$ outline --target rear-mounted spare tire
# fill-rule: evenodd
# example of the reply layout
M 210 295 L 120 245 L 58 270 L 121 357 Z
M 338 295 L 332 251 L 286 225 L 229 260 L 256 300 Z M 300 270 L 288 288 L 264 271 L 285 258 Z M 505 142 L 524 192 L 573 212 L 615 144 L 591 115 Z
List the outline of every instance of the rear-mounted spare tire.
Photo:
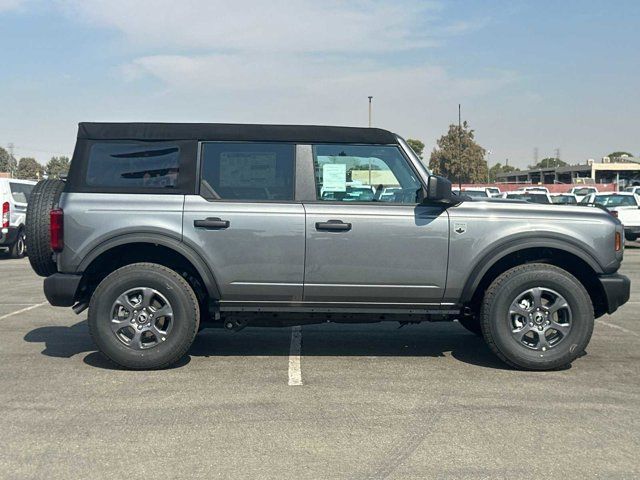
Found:
M 28 205 L 25 225 L 26 231 L 26 242 L 29 261 L 34 271 L 40 276 L 47 277 L 57 272 L 57 267 L 52 258 L 52 254 L 50 234 L 50 211 L 58 207 L 58 202 L 65 183 L 60 180 L 47 179 L 37 183 L 30 196 Z

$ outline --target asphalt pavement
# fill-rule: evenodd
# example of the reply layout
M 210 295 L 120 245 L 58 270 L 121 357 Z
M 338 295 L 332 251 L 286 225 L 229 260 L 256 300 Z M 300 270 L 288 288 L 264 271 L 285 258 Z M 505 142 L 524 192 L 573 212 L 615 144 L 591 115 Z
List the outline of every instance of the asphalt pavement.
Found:
M 77 317 L 70 309 L 50 307 L 43 298 L 41 281 L 29 268 L 28 260 L 0 259 L 0 478 L 7 479 L 139 479 L 352 479 L 575 478 L 632 479 L 640 476 L 640 246 L 628 246 L 622 272 L 632 278 L 632 300 L 613 315 L 598 319 L 587 353 L 566 370 L 550 372 L 519 372 L 503 366 L 480 340 L 456 323 L 419 324 L 399 328 L 397 323 L 350 325 L 322 324 L 293 329 L 250 328 L 234 333 L 211 329 L 201 331 L 187 357 L 171 370 L 135 373 L 115 368 L 97 352 L 90 338 L 85 313 Z

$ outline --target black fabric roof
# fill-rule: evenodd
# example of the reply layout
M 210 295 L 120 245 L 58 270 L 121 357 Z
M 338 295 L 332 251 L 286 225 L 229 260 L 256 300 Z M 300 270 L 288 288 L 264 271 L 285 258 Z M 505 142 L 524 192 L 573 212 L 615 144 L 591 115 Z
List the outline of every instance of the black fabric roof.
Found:
M 397 143 L 397 137 L 389 131 L 375 128 L 342 127 L 334 126 L 278 125 L 201 123 L 109 123 L 83 122 L 79 124 L 78 139 L 103 140 L 189 140 L 212 141 L 273 141 L 311 143 L 346 143 L 391 144 Z

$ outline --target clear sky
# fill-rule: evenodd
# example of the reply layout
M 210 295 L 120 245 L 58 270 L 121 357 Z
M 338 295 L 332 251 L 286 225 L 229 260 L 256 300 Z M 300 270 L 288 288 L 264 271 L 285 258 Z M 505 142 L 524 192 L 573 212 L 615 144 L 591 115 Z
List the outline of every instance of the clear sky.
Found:
M 53 154 L 71 154 L 79 121 L 174 121 L 330 124 L 364 126 L 367 122 L 367 95 L 373 95 L 373 124 L 424 141 L 430 151 L 449 124 L 457 121 L 457 104 L 462 102 L 463 116 L 475 130 L 480 144 L 491 151 L 490 164 L 509 158 L 513 166 L 532 164 L 535 146 L 541 159 L 560 148 L 561 158 L 573 164 L 623 149 L 640 156 L 640 1 L 437 1 L 381 1 L 181 0 L 0 0 L 0 145 L 15 144 L 15 156 L 34 156 L 43 163 Z

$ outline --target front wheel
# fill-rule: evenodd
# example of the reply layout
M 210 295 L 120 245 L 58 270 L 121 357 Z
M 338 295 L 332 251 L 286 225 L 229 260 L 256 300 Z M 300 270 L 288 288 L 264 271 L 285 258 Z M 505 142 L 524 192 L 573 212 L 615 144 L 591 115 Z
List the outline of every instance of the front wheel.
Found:
M 105 278 L 96 289 L 91 298 L 88 321 L 91 334 L 100 351 L 116 364 L 131 369 L 160 369 L 170 366 L 184 356 L 191 345 L 198 330 L 200 316 L 198 302 L 192 288 L 179 274 L 161 265 L 149 263 L 137 263 L 120 268 Z
M 591 300 L 583 285 L 569 272 L 551 265 L 534 263 L 514 267 L 498 277 L 486 291 L 481 314 L 481 325 L 484 338 L 493 352 L 506 363 L 517 368 L 531 370 L 549 370 L 566 366 L 583 353 L 590 339 L 594 324 L 594 314 Z

